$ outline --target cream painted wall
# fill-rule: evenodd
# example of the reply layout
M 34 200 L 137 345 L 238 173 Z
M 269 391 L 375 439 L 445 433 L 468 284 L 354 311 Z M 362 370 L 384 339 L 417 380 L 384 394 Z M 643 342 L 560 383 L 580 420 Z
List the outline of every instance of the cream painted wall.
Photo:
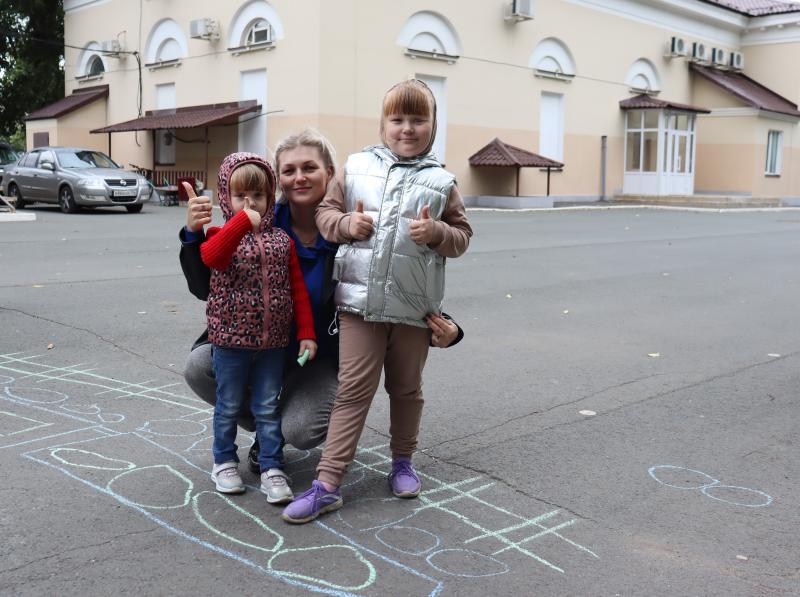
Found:
M 795 103 L 800 102 L 800 70 L 794 67 L 800 60 L 800 43 L 782 43 L 747 46 L 743 50 L 745 65 L 744 73 L 788 99 Z
M 531 151 L 539 150 L 539 103 L 542 91 L 564 94 L 564 172 L 552 175 L 552 194 L 597 196 L 600 192 L 600 137 L 609 138 L 607 193 L 622 187 L 623 120 L 618 101 L 631 96 L 624 80 L 631 63 L 643 57 L 651 62 L 660 77 L 660 98 L 714 108 L 741 105 L 729 95 L 690 75 L 685 58 L 664 59 L 664 45 L 673 34 L 719 46 L 719 40 L 733 40 L 735 21 L 727 11 L 701 7 L 717 16 L 691 24 L 692 36 L 675 29 L 668 16 L 642 21 L 631 16 L 640 6 L 631 2 L 631 14 L 606 9 L 602 0 L 596 3 L 562 0 L 536 0 L 536 19 L 514 24 L 502 20 L 506 0 L 465 3 L 461 0 L 405 0 L 399 3 L 386 0 L 272 0 L 270 4 L 282 20 L 286 37 L 277 41 L 274 49 L 233 56 L 227 49 L 227 37 L 240 1 L 191 0 L 149 1 L 108 0 L 65 14 L 66 42 L 75 46 L 112 39 L 124 28 L 125 49 L 143 52 L 150 31 L 162 18 L 175 18 L 187 39 L 188 56 L 176 67 L 143 71 L 143 111 L 154 108 L 156 84 L 175 82 L 178 107 L 237 100 L 241 71 L 266 67 L 268 80 L 267 110 L 279 111 L 267 118 L 267 146 L 272 149 L 282 136 L 310 125 L 317 127 L 336 144 L 340 164 L 348 154 L 377 141 L 381 96 L 395 81 L 418 74 L 447 78 L 447 167 L 455 173 L 464 194 L 513 192 L 513 177 L 469 168 L 466 158 L 495 137 Z M 452 22 L 463 46 L 456 64 L 407 56 L 395 42 L 407 17 L 421 10 L 434 10 Z M 107 123 L 117 123 L 137 117 L 138 74 L 134 57 L 123 60 L 107 57 L 103 79 L 88 84 L 110 84 Z M 713 147 L 733 144 L 727 127 L 700 124 L 696 189 L 722 190 L 731 184 L 744 188 L 749 183 L 732 181 L 715 162 Z M 538 43 L 546 37 L 556 37 L 569 46 L 578 74 L 570 83 L 535 77 L 527 64 Z M 150 133 L 126 133 L 113 135 L 114 158 L 148 167 L 153 162 Z M 791 46 L 747 46 L 747 73 L 759 73 L 761 82 L 780 80 L 778 53 Z M 222 36 L 218 43 L 189 39 L 189 20 L 202 17 L 216 18 L 221 24 Z M 219 160 L 230 145 L 236 146 L 235 127 L 214 130 L 211 152 Z M 521 194 L 544 194 L 545 174 L 529 168 L 521 176 Z M 66 49 L 66 93 L 81 85 L 73 79 L 80 52 Z M 200 159 L 196 147 L 178 147 L 188 169 Z M 775 180 L 762 184 L 754 174 L 749 177 L 751 189 L 776 187 Z M 749 132 L 735 132 L 741 146 L 757 145 Z M 800 86 L 791 76 L 774 85 L 777 90 Z M 787 192 L 800 196 L 800 181 L 790 182 Z M 180 136 L 196 137 L 203 131 L 182 131 Z M 794 153 L 795 134 L 785 144 Z M 796 160 L 784 159 L 787 169 Z

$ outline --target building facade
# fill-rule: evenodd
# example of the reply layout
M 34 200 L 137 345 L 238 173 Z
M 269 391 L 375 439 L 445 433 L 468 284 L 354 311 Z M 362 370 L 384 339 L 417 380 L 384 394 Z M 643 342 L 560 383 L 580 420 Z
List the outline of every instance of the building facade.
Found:
M 81 145 L 109 151 L 116 161 L 149 170 L 158 184 L 189 172 L 213 190 L 217 167 L 224 155 L 240 149 L 267 154 L 288 133 L 313 125 L 332 140 L 341 157 L 377 141 L 381 97 L 393 83 L 412 76 L 425 80 L 437 96 L 439 126 L 434 150 L 468 196 L 546 195 L 548 174 L 551 196 L 586 202 L 617 194 L 680 195 L 707 193 L 800 198 L 799 71 L 792 67 L 800 56 L 800 5 L 774 0 L 488 0 L 473 3 L 456 0 L 230 0 L 65 0 L 65 100 L 29 115 L 27 145 Z M 537 168 L 470 167 L 468 158 L 495 138 L 565 164 L 551 174 Z

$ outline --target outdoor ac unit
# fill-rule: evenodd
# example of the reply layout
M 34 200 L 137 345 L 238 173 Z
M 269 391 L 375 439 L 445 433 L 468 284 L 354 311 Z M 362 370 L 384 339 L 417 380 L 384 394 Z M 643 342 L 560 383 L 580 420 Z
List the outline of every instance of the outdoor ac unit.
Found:
M 200 19 L 195 19 L 190 21 L 190 37 L 194 39 L 216 40 L 220 38 L 219 25 L 216 20 L 209 18 L 202 18 Z
M 666 56 L 669 57 L 686 56 L 688 53 L 688 45 L 685 39 L 673 35 L 667 43 L 667 47 Z
M 511 4 L 507 6 L 505 20 L 521 21 L 526 20 L 534 19 L 534 4 L 533 0 L 512 0 Z
M 700 42 L 693 42 L 692 51 L 692 60 L 696 62 L 701 62 L 705 63 L 709 62 L 710 57 L 708 49 L 706 45 Z
M 744 67 L 744 57 L 742 53 L 738 52 L 730 52 L 730 67 L 734 70 L 741 71 Z
M 116 40 L 108 40 L 100 43 L 102 53 L 113 56 L 118 56 L 121 49 L 120 43 Z
M 725 50 L 717 48 L 712 48 L 712 62 L 714 66 L 726 68 L 729 64 L 729 59 L 728 54 Z

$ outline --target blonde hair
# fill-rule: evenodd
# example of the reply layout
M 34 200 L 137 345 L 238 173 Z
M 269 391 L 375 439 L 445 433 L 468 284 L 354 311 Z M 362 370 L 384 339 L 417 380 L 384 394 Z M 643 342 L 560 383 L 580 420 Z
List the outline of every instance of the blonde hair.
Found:
M 256 164 L 252 163 L 245 163 L 233 170 L 230 179 L 229 187 L 233 193 L 234 189 L 238 191 L 255 190 L 259 189 L 263 190 L 269 195 L 274 195 L 274 190 L 270 185 L 267 173 L 263 168 Z

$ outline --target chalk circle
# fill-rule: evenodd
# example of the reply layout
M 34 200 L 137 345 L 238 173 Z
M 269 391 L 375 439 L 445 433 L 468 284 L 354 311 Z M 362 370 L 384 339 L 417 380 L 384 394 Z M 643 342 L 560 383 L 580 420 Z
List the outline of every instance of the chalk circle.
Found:
M 710 498 L 727 503 L 732 505 L 748 507 L 763 507 L 768 505 L 773 501 L 772 497 L 764 492 L 755 489 L 735 486 L 721 485 L 717 485 L 702 488 L 702 493 Z M 720 497 L 719 493 L 723 494 L 728 493 L 732 494 L 729 498 Z M 753 499 L 745 499 L 745 496 L 749 496 Z
M 69 448 L 58 448 L 50 451 L 51 457 L 60 462 L 67 465 L 98 470 L 117 471 L 124 471 L 136 468 L 134 463 L 127 461 L 109 457 L 93 452 L 79 449 Z
M 280 576 L 298 579 L 332 588 L 341 591 L 353 591 L 365 589 L 374 583 L 377 575 L 374 565 L 363 556 L 361 552 L 348 545 L 327 545 L 305 548 L 284 549 L 273 555 L 267 563 L 268 568 Z M 301 563 L 294 563 L 293 567 L 307 569 L 312 565 L 323 566 L 327 570 L 344 570 L 350 572 L 356 572 L 355 564 L 359 564 L 363 569 L 365 580 L 358 584 L 348 585 L 338 584 L 330 580 L 299 573 L 276 567 L 276 560 L 284 556 L 308 552 L 311 559 L 308 566 Z M 348 562 L 339 563 L 335 559 L 339 553 L 352 559 Z M 326 552 L 312 554 L 310 552 Z
M 192 509 L 199 522 L 209 530 L 223 538 L 242 546 L 266 552 L 275 552 L 283 546 L 284 538 L 267 525 L 263 520 L 236 504 L 226 496 L 210 491 L 202 491 L 192 497 Z M 272 545 L 267 546 L 249 542 L 234 536 L 228 532 L 217 527 L 201 513 L 201 506 L 209 512 L 216 514 L 224 513 L 224 509 L 229 509 L 245 520 L 239 520 L 229 525 L 230 529 L 245 530 L 250 529 L 267 536 L 267 542 Z M 210 499 L 203 499 L 204 503 L 200 504 L 201 496 L 206 496 Z
M 80 404 L 68 406 L 62 405 L 59 408 L 68 412 L 84 415 L 98 415 L 101 411 L 100 407 L 96 404 L 86 405 Z
M 4 375 L 0 375 L 0 385 L 8 385 L 14 382 L 16 380 L 13 377 Z
M 33 403 L 44 404 L 55 404 L 67 400 L 69 396 L 61 392 L 44 388 L 24 387 L 15 386 L 13 393 L 10 387 L 5 386 L 5 394 L 14 399 Z M 23 393 L 27 395 L 19 395 Z
M 703 489 L 720 483 L 720 481 L 703 472 L 679 466 L 669 465 L 660 465 L 651 467 L 648 471 L 649 475 L 655 480 L 664 485 L 679 489 Z M 680 484 L 677 484 L 679 478 L 681 479 Z M 676 479 L 669 479 L 671 475 Z M 660 477 L 664 477 L 670 480 L 665 480 Z
M 97 419 L 104 423 L 119 423 L 125 421 L 125 416 L 121 414 L 117 413 L 110 413 L 106 414 L 98 414 Z
M 312 451 L 308 450 L 303 450 L 291 448 L 287 448 L 284 452 L 284 456 L 286 461 L 286 465 L 293 464 L 300 462 L 310 457 Z
M 146 466 L 123 472 L 111 479 L 106 486 L 107 491 L 122 501 L 140 507 L 150 509 L 172 509 L 184 507 L 189 503 L 194 483 L 187 477 L 167 464 Z M 165 499 L 162 503 L 148 503 L 143 499 L 157 497 Z M 122 484 L 123 488 L 115 489 Z
M 425 559 L 435 569 L 448 575 L 472 578 L 488 577 L 506 573 L 510 570 L 509 566 L 497 559 L 475 551 L 464 549 L 442 549 L 432 553 Z M 435 558 L 437 563 L 433 563 Z
M 206 432 L 208 428 L 204 423 L 182 419 L 162 419 L 149 421 L 137 429 L 137 431 L 154 435 L 166 437 L 182 437 L 199 435 Z
M 408 555 L 420 556 L 436 548 L 440 545 L 440 538 L 431 532 L 416 527 L 400 526 L 391 526 L 379 529 L 375 534 L 376 539 L 385 546 L 389 548 Z M 401 549 L 398 545 L 416 545 L 420 548 L 413 550 Z

